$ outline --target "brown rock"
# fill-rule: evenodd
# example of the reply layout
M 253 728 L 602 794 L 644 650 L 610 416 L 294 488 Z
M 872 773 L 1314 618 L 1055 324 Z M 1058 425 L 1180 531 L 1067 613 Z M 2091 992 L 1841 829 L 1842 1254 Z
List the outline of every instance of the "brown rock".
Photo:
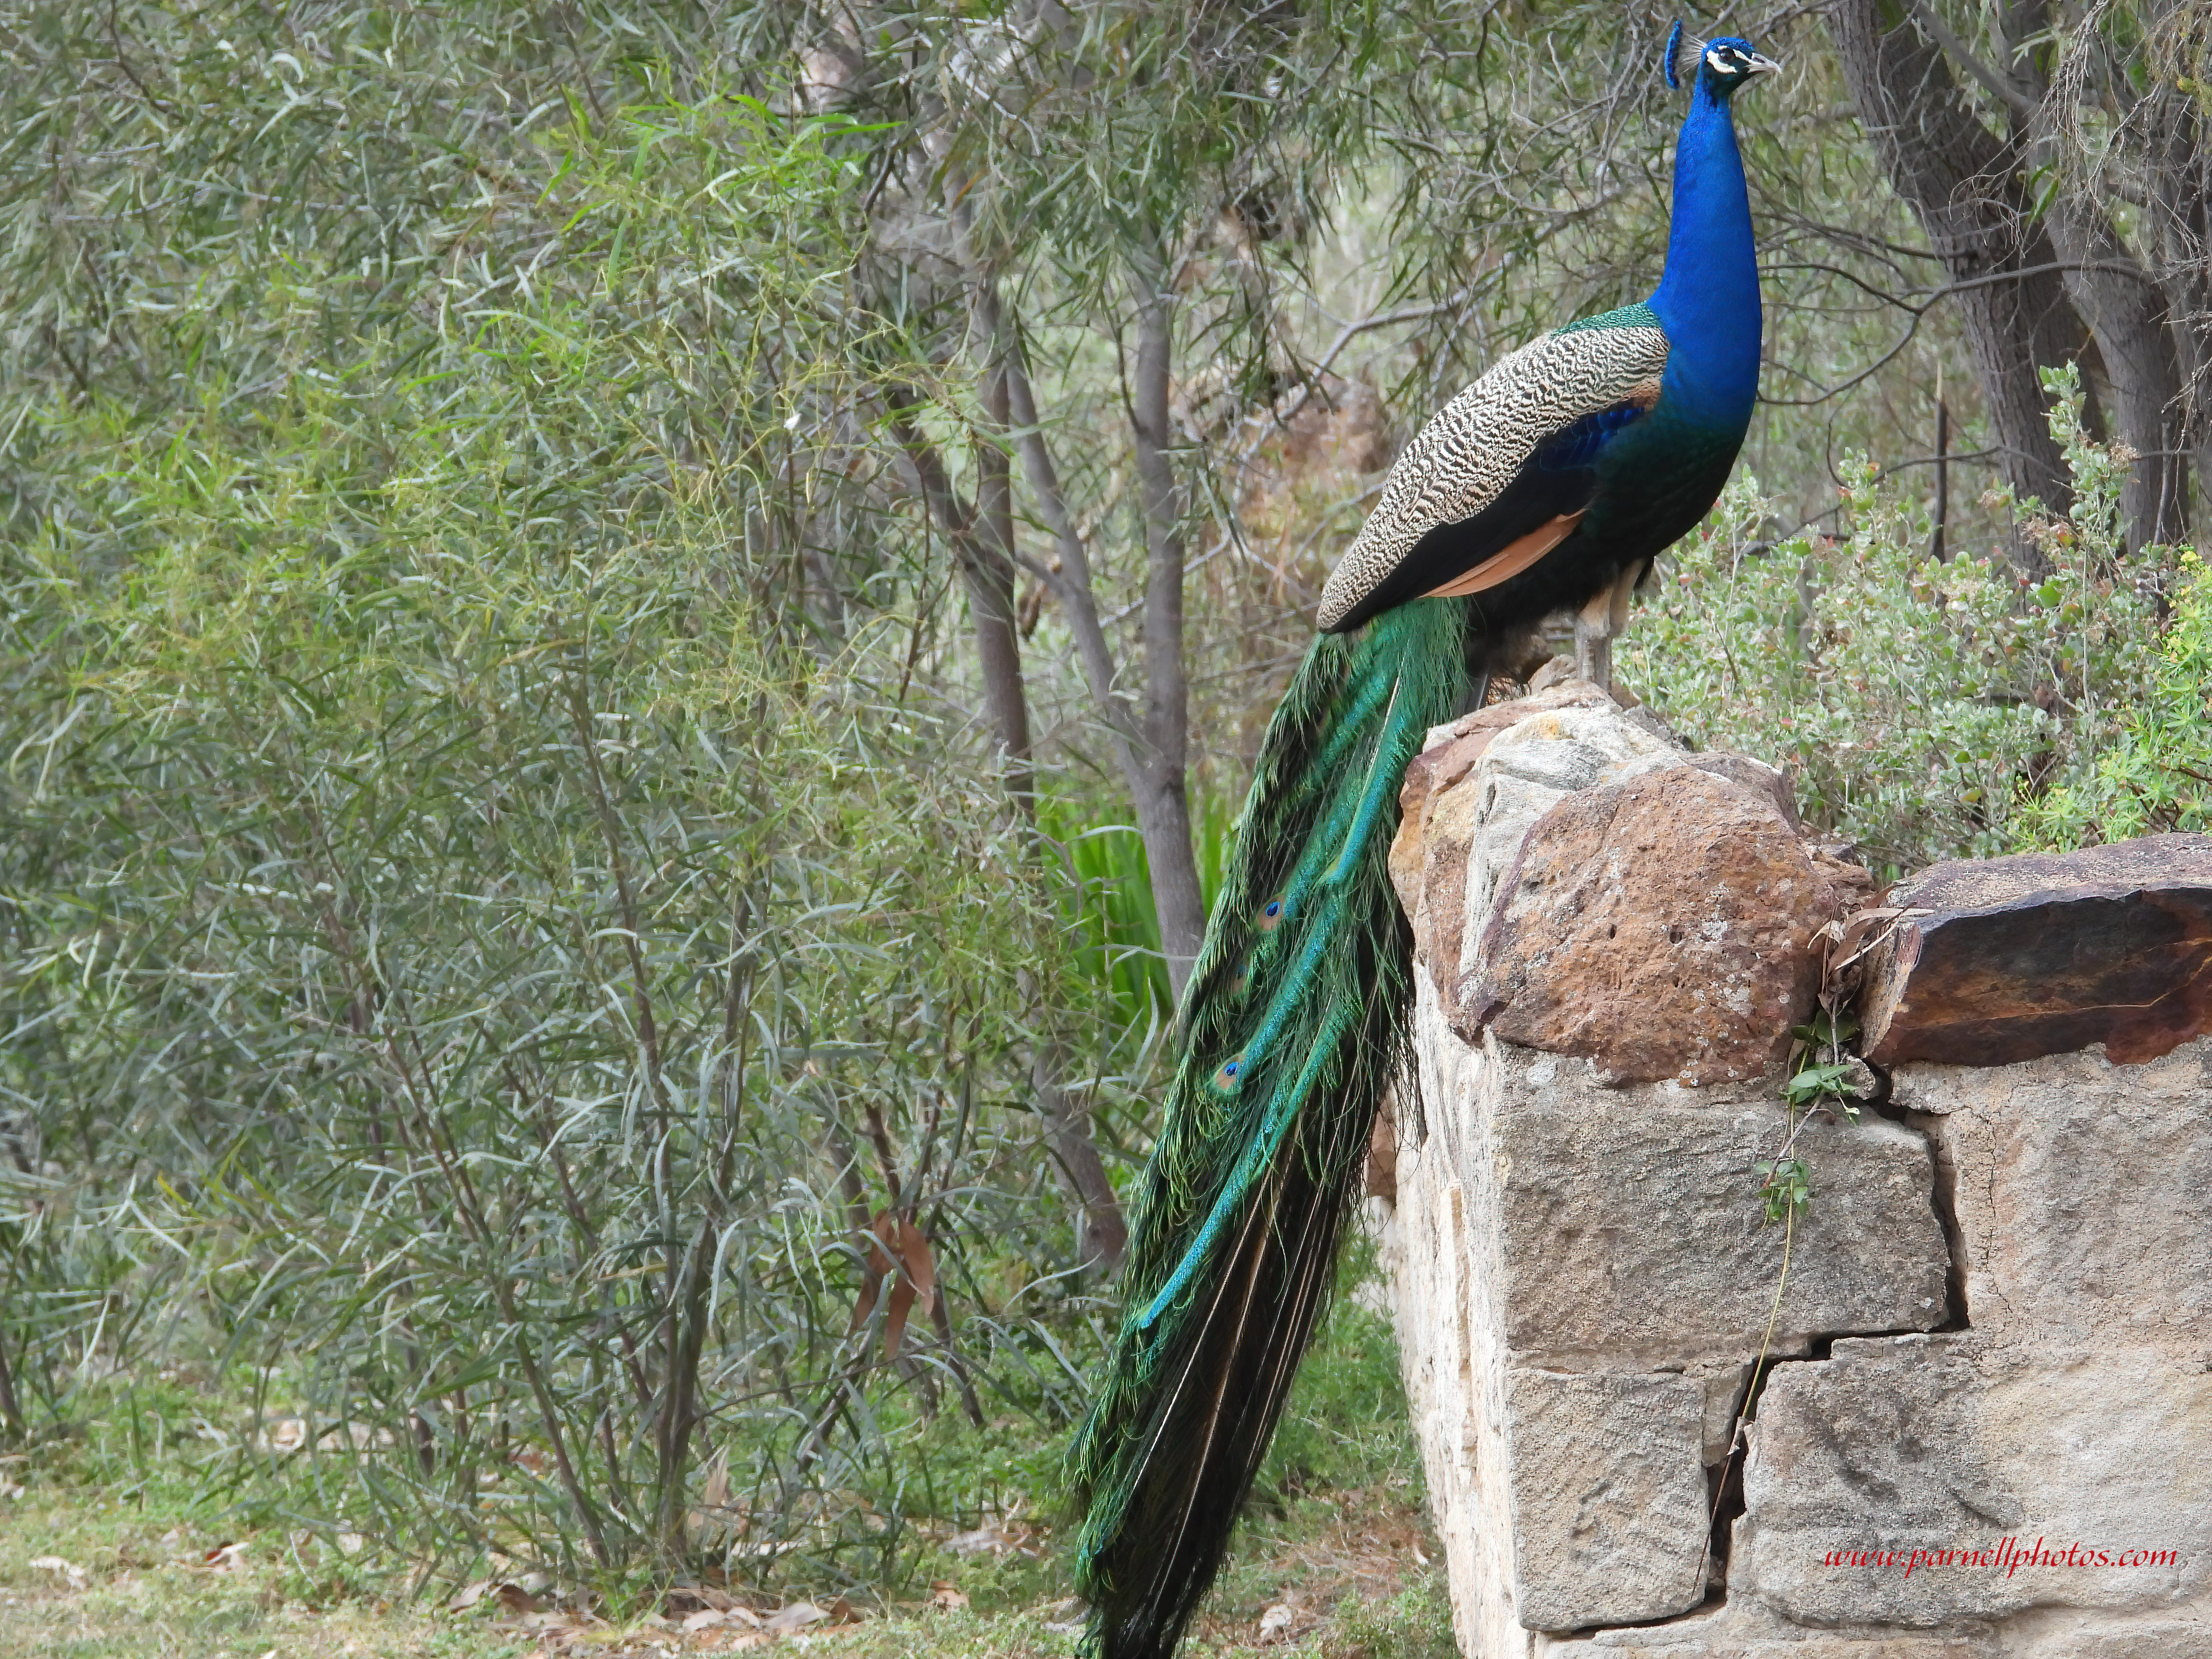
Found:
M 1840 844 L 1808 838 L 1806 848 L 1838 896 L 1844 915 L 1873 904 L 1880 885 L 1871 870 L 1841 855 Z
M 1861 1006 L 1868 1057 L 1883 1064 L 1916 1059 L 1975 1066 L 1996 1066 L 2103 1043 L 2111 1060 L 2129 1065 L 2157 1058 L 2212 1028 L 2212 836 L 2169 834 L 2074 852 L 1938 864 L 1893 890 L 1888 902 L 1908 911 L 1869 959 Z
M 1406 769 L 1400 793 L 1401 823 L 1389 854 L 1389 869 L 1408 918 L 1417 917 L 1422 884 L 1423 846 L 1427 836 L 1429 810 L 1437 797 L 1467 778 L 1495 736 L 1533 715 L 1567 708 L 1609 707 L 1605 696 L 1589 682 L 1575 681 L 1540 694 L 1489 705 L 1431 732 L 1428 744 Z
M 1773 799 L 1777 806 L 1793 830 L 1800 828 L 1800 817 L 1789 775 L 1753 758 L 1723 751 L 1691 754 L 1686 757 L 1690 765 Z
M 1562 708 L 1607 707 L 1608 700 L 1592 684 L 1577 681 L 1530 696 L 1488 705 L 1431 732 L 1426 746 L 1407 766 L 1400 793 L 1402 823 L 1418 826 L 1420 816 L 1431 797 L 1465 778 L 1495 735 L 1534 715 Z
M 1451 1012 L 1454 1029 L 1470 1042 L 1486 1026 L 1500 1039 L 1555 1053 L 1588 1056 L 1620 1082 L 1680 1079 L 1698 1085 L 1756 1077 L 1785 1055 L 1790 1028 L 1810 1006 L 1820 967 L 1812 934 L 1841 911 L 1838 896 L 1772 799 L 1690 767 L 1670 767 L 1567 796 L 1536 823 L 1504 884 L 1480 963 L 1458 988 Z

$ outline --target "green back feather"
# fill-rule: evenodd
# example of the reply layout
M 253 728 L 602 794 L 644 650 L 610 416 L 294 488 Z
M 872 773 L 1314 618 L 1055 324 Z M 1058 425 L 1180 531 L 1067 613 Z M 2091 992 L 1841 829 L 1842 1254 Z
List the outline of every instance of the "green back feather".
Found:
M 1427 599 L 1388 611 L 1357 635 L 1317 637 L 1271 724 L 1182 1015 L 1181 1051 L 1159 1139 L 1139 1187 L 1123 1321 L 1095 1403 L 1070 1452 L 1070 1482 L 1084 1508 L 1075 1566 L 1101 1659 L 1165 1659 L 1218 1567 L 1329 1283 L 1349 1193 L 1382 1094 L 1399 1071 L 1411 984 L 1410 937 L 1387 878 L 1401 775 L 1429 728 L 1453 716 L 1467 687 L 1470 600 Z

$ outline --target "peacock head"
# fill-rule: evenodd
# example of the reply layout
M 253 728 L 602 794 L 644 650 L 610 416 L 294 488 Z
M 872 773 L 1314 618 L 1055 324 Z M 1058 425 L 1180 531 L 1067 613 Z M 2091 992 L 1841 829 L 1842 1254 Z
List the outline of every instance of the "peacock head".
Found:
M 1724 101 L 1741 87 L 1762 74 L 1779 71 L 1781 65 L 1759 53 L 1748 41 L 1738 37 L 1724 37 L 1705 42 L 1687 35 L 1681 22 L 1677 20 L 1670 32 L 1662 61 L 1664 76 L 1668 88 L 1679 88 L 1686 76 L 1711 98 Z

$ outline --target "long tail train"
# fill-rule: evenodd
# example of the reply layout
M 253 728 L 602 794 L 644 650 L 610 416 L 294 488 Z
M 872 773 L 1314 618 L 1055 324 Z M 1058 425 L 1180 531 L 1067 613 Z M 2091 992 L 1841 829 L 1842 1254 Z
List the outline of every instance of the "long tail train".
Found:
M 1411 984 L 1411 939 L 1387 878 L 1401 777 L 1429 728 L 1455 714 L 1468 688 L 1472 600 L 1424 599 L 1398 606 L 1356 635 L 1318 637 L 1267 730 L 1233 855 L 1185 999 L 1182 1054 L 1158 1143 L 1139 1184 L 1124 1316 L 1098 1397 L 1070 1453 L 1070 1482 L 1084 1510 L 1075 1565 L 1099 1659 L 1168 1659 L 1216 1572 L 1332 1279 L 1348 1199 L 1382 1096 L 1400 1068 Z

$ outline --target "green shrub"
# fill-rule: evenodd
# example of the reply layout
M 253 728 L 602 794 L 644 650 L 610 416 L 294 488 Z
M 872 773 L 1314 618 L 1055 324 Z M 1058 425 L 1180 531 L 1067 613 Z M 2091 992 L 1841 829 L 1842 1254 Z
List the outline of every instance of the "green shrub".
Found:
M 2123 712 L 2118 735 L 2067 781 L 2027 804 L 2020 818 L 2020 836 L 2026 845 L 2058 849 L 2167 831 L 2212 831 L 2212 571 L 2197 553 L 2182 553 L 2171 625 L 2157 651 L 2154 680 L 2142 701 Z
M 526 187 L 530 281 L 326 330 L 301 270 L 240 327 L 289 353 L 289 373 L 240 383 L 222 313 L 201 319 L 198 396 L 169 406 L 56 389 L 30 396 L 11 439 L 27 500 L 0 557 L 0 1328 L 36 1437 L 68 1432 L 117 1370 L 188 1358 L 209 1388 L 198 1474 L 424 1577 L 460 1572 L 492 1550 L 602 1580 L 700 1568 L 846 1583 L 896 1577 L 931 1403 L 1035 1415 L 1048 1437 L 1079 1405 L 1089 1330 L 1048 1285 L 1067 1263 L 1069 1228 L 1033 1113 L 1028 1062 L 1039 1017 L 1058 1018 L 1060 914 L 987 766 L 960 763 L 963 722 L 914 672 L 938 576 L 921 537 L 842 479 L 838 405 L 866 394 L 823 337 L 846 338 L 836 129 L 719 95 L 550 131 Z M 919 1306 L 893 1358 L 854 1224 L 896 1208 L 928 1235 L 941 1301 Z M 811 538 L 834 540 L 873 604 L 808 608 Z
M 1905 488 L 1854 465 L 1844 489 L 1848 535 L 1759 539 L 1771 513 L 1753 479 L 1740 476 L 1708 525 L 1668 555 L 1620 652 L 1622 674 L 1672 726 L 1700 745 L 1747 752 L 1791 773 L 1807 819 L 1856 842 L 1874 866 L 1894 874 L 1942 858 L 2008 852 L 2032 836 L 2033 802 L 2042 790 L 2072 791 L 2094 773 L 2135 711 L 2157 700 L 2160 596 L 2172 568 L 2162 550 L 2123 559 L 2117 517 L 2124 462 L 2082 431 L 2078 379 L 2071 369 L 2048 378 L 2056 397 L 2051 422 L 2074 473 L 2079 498 L 2068 521 L 2051 521 L 2028 506 L 2019 522 L 2049 567 L 2033 578 L 1997 556 L 1930 559 L 1927 516 Z

